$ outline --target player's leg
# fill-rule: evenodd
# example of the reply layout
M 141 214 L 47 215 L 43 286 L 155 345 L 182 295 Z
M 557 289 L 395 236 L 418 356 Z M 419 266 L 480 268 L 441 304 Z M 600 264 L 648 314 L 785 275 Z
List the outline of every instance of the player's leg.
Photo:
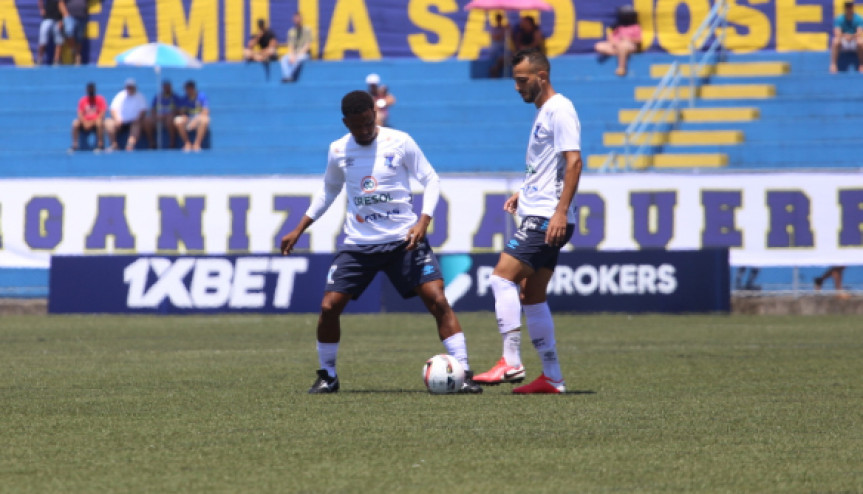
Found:
M 482 392 L 482 388 L 473 380 L 473 372 L 470 367 L 465 337 L 457 317 L 446 298 L 442 279 L 437 279 L 420 284 L 415 290 L 435 320 L 437 325 L 439 337 L 448 354 L 456 358 L 462 365 L 465 371 L 465 381 L 459 392 L 473 394 Z
M 834 73 L 838 72 L 838 61 L 839 53 L 841 49 L 841 36 L 834 36 L 831 42 L 830 55 L 830 64 L 829 69 L 830 73 Z
M 187 128 L 187 124 L 189 119 L 187 115 L 180 115 L 175 117 L 174 121 L 177 131 L 184 143 L 183 150 L 186 151 L 191 151 L 191 144 L 189 140 Z
M 503 348 L 501 359 L 488 371 L 476 376 L 475 381 L 485 384 L 499 384 L 505 382 L 515 383 L 520 382 L 524 379 L 525 371 L 521 361 L 520 353 L 521 337 L 521 305 L 518 284 L 533 273 L 533 268 L 505 252 L 501 256 L 489 280 L 495 300 L 495 312 Z
M 565 391 L 565 385 L 560 367 L 557 351 L 554 324 L 550 309 L 547 302 L 547 286 L 554 272 L 552 268 L 543 267 L 524 280 L 522 294 L 522 306 L 525 313 L 527 328 L 533 345 L 536 349 L 542 363 L 543 370 L 542 375 L 531 383 L 513 390 L 516 394 L 549 393 L 559 393 Z
M 71 142 L 70 151 L 73 152 L 78 150 L 79 133 L 82 123 L 79 118 L 75 118 L 72 123 L 71 130 Z
M 351 298 L 351 294 L 330 291 L 326 291 L 321 302 L 321 311 L 317 327 L 317 350 L 320 367 L 317 373 L 317 378 L 308 392 L 313 394 L 338 392 L 339 384 L 336 368 L 337 356 L 341 332 L 340 325 L 340 317 Z
M 197 132 L 195 141 L 193 145 L 193 150 L 197 151 L 201 150 L 202 143 L 205 136 L 208 130 L 209 122 L 209 115 L 200 114 L 195 117 L 196 124 L 196 128 Z

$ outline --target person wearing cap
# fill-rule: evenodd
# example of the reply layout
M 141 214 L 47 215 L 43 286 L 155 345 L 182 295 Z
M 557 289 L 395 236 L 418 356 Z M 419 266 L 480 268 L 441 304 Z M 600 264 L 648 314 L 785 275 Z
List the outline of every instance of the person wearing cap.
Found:
M 197 89 L 194 81 L 190 80 L 184 84 L 185 95 L 181 102 L 181 108 L 180 113 L 175 119 L 175 124 L 178 132 L 184 143 L 183 151 L 201 151 L 203 140 L 207 133 L 210 121 L 210 116 L 208 100 L 205 94 Z M 195 140 L 192 142 L 189 135 L 190 131 L 196 131 Z
M 128 132 L 129 136 L 126 143 L 126 151 L 133 151 L 140 136 L 147 110 L 147 103 L 144 95 L 138 92 L 135 79 L 130 78 L 125 81 L 125 88 L 115 95 L 110 105 L 110 116 L 104 124 L 111 143 L 109 150 L 116 150 L 118 146 L 117 137 L 120 133 Z
M 161 93 L 153 97 L 150 109 L 150 113 L 145 120 L 144 131 L 147 136 L 151 149 L 156 149 L 158 139 L 155 137 L 159 126 L 167 131 L 168 137 L 167 149 L 173 149 L 176 143 L 177 131 L 173 121 L 179 113 L 182 104 L 182 100 L 177 94 L 173 92 L 171 81 L 165 80 L 162 83 L 162 89 Z
M 596 52 L 603 56 L 616 56 L 618 63 L 615 74 L 621 77 L 627 75 L 627 67 L 629 56 L 641 50 L 642 34 L 635 11 L 630 5 L 624 5 L 618 9 L 616 22 L 612 27 L 611 33 L 607 40 L 596 43 L 595 48 Z
M 844 13 L 836 18 L 834 22 L 834 36 L 831 44 L 830 65 L 830 72 L 835 74 L 838 70 L 837 64 L 840 51 L 852 52 L 856 52 L 858 60 L 858 71 L 863 73 L 863 17 L 855 13 L 854 5 L 854 1 L 846 1 L 844 4 Z
M 282 82 L 295 82 L 303 63 L 309 58 L 311 44 L 313 40 L 313 34 L 311 29 L 303 24 L 301 13 L 298 12 L 293 15 L 293 26 L 287 31 L 287 53 L 280 60 L 282 71 Z
M 386 85 L 381 84 L 381 78 L 377 73 L 372 73 L 367 76 L 365 81 L 368 87 L 368 91 L 375 103 L 376 111 L 376 124 L 379 126 L 388 126 L 389 108 L 396 103 L 395 97 L 390 93 Z

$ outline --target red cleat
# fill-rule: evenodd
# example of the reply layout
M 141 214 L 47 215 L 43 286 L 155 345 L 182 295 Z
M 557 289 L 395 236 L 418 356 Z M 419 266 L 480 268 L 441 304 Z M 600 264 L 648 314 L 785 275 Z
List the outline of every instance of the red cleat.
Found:
M 543 374 L 541 374 L 537 379 L 526 385 L 518 387 L 513 389 L 513 393 L 518 394 L 558 394 L 566 392 L 564 380 L 554 381 L 550 379 Z
M 519 383 L 523 381 L 525 376 L 525 371 L 523 365 L 515 366 L 507 365 L 506 360 L 502 357 L 489 371 L 480 374 L 473 377 L 474 382 L 484 385 L 495 385 L 503 383 Z

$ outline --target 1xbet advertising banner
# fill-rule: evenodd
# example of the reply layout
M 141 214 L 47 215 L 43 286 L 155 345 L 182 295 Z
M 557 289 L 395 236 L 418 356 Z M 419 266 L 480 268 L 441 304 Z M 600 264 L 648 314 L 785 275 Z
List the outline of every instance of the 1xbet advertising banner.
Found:
M 50 274 L 49 312 L 54 313 L 153 313 L 170 314 L 208 312 L 318 312 L 332 260 L 331 255 L 314 254 L 293 256 L 157 257 L 111 256 L 58 256 L 53 258 Z M 556 311 L 599 312 L 703 312 L 728 311 L 730 307 L 729 267 L 727 249 L 712 249 L 703 251 L 583 252 L 563 254 L 549 286 L 549 306 Z M 495 304 L 488 280 L 499 257 L 494 254 L 444 254 L 439 257 L 446 286 L 447 298 L 455 309 L 465 311 L 492 310 Z M 416 297 L 404 300 L 380 274 L 360 298 L 348 305 L 350 312 L 422 312 L 426 310 Z
M 483 57 L 490 43 L 491 20 L 496 12 L 463 9 L 469 0 L 90 0 L 83 61 L 111 67 L 115 56 L 132 47 L 156 41 L 177 45 L 205 62 L 238 61 L 258 18 L 267 20 L 282 44 L 295 12 L 300 12 L 314 34 L 313 55 L 326 61 L 349 58 L 378 59 L 388 57 L 414 57 L 426 60 L 460 59 L 473 60 Z M 645 49 L 679 54 L 688 52 L 688 42 L 714 2 L 706 0 L 546 0 L 554 8 L 551 12 L 525 11 L 518 14 L 535 16 L 547 40 L 547 51 L 552 56 L 568 53 L 589 53 L 614 22 L 616 8 L 631 3 L 638 12 Z M 771 49 L 780 51 L 827 50 L 833 19 L 842 12 L 843 0 L 730 0 L 726 46 L 737 53 Z M 33 65 L 37 47 L 41 17 L 36 0 L 0 0 L 0 64 Z M 513 25 L 518 16 L 513 12 L 507 19 Z
M 578 223 L 574 235 L 564 251 L 616 251 L 729 249 L 732 266 L 850 265 L 863 263 L 863 175 L 857 173 L 717 174 L 630 174 L 584 175 L 575 201 Z M 104 179 L 7 179 L 0 181 L 0 267 L 48 268 L 51 255 L 278 255 L 280 238 L 295 227 L 307 209 L 314 191 L 321 187 L 320 177 L 212 178 L 176 178 Z M 437 253 L 499 253 L 517 225 L 517 219 L 503 211 L 504 201 L 521 186 L 522 176 L 442 176 L 441 196 L 427 237 Z M 313 224 L 297 245 L 297 253 L 333 253 L 341 242 L 346 201 L 387 201 L 386 195 L 369 192 L 345 199 L 343 191 L 328 212 Z M 415 210 L 421 209 L 422 194 L 413 195 Z M 367 217 L 363 221 L 388 221 L 384 218 Z

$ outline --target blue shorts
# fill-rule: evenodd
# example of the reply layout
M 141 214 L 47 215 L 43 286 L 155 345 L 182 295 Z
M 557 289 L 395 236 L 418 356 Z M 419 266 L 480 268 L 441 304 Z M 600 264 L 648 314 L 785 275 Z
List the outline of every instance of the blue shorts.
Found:
M 84 41 L 85 35 L 85 31 L 87 22 L 87 18 L 78 18 L 71 16 L 64 17 L 64 28 L 66 37 L 76 40 L 76 42 L 81 43 Z
M 59 46 L 65 41 L 61 29 L 60 21 L 49 19 L 43 19 L 40 24 L 39 35 L 38 40 L 39 46 L 44 46 L 48 44 L 49 38 L 53 37 L 54 46 Z
M 349 294 L 356 300 L 371 282 L 379 271 L 383 271 L 403 298 L 408 298 L 416 295 L 415 288 L 427 282 L 443 279 L 440 266 L 427 241 L 423 239 L 413 251 L 406 251 L 407 241 L 376 245 L 356 245 L 344 246 L 336 256 L 329 270 L 325 291 L 329 291 Z
M 503 251 L 513 257 L 537 271 L 542 268 L 547 268 L 552 270 L 556 267 L 561 247 L 571 239 L 574 231 L 574 224 L 568 224 L 563 242 L 557 247 L 546 244 L 545 239 L 549 218 L 529 216 L 524 218 L 520 227 L 507 242 Z

